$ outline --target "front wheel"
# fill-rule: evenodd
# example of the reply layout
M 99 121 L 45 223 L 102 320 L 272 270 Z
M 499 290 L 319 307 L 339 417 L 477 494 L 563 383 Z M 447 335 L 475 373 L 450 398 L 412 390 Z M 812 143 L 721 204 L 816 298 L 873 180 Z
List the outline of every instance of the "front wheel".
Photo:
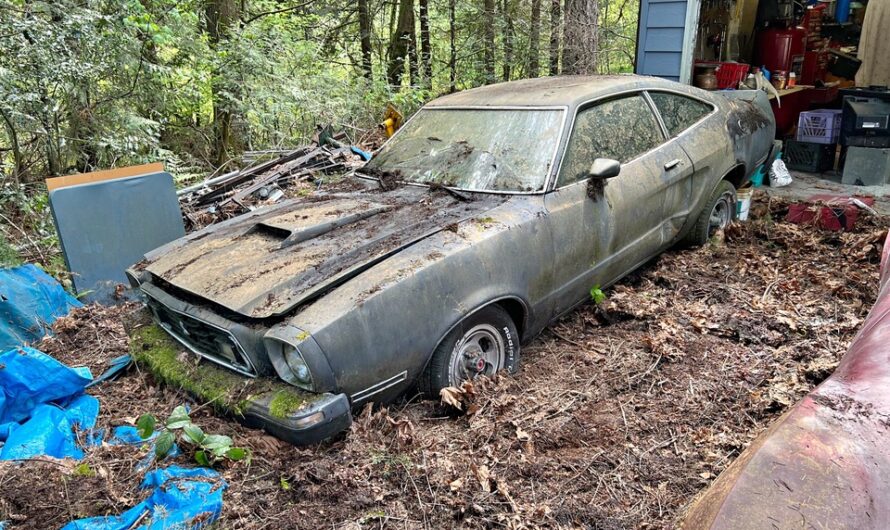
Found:
M 480 310 L 467 317 L 446 335 L 434 352 L 426 369 L 420 378 L 418 386 L 423 393 L 430 397 L 437 397 L 441 389 L 451 386 L 459 387 L 462 382 L 481 376 L 490 376 L 502 370 L 514 372 L 518 369 L 520 352 L 519 339 L 516 327 L 509 315 L 499 306 L 491 305 Z
M 722 180 L 711 195 L 705 207 L 701 212 L 690 230 L 677 245 L 682 248 L 701 246 L 708 242 L 713 235 L 719 230 L 724 229 L 730 224 L 735 217 L 736 203 L 736 189 L 730 182 Z

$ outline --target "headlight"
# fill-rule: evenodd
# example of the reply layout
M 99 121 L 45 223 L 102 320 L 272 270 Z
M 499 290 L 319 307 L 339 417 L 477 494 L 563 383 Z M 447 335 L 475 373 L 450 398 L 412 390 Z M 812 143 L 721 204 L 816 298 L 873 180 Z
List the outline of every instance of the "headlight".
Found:
M 289 343 L 273 338 L 266 338 L 265 343 L 269 358 L 279 376 L 285 381 L 304 390 L 313 391 L 314 387 L 311 371 L 297 348 Z

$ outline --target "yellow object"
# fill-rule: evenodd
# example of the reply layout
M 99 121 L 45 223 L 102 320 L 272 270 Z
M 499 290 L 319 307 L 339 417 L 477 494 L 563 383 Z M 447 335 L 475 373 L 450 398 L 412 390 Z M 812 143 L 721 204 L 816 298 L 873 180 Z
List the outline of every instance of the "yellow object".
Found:
M 384 130 L 387 138 L 391 137 L 401 126 L 403 122 L 403 116 L 395 107 L 392 103 L 387 103 L 386 109 L 384 115 L 384 120 L 380 125 Z

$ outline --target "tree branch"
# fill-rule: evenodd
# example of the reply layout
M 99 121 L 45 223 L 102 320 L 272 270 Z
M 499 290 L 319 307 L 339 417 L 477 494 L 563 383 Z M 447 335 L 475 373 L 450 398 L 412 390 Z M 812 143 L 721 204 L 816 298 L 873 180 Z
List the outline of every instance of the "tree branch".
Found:
M 264 12 L 259 13 L 250 17 L 250 18 L 243 22 L 242 26 L 246 26 L 251 23 L 263 17 L 270 15 L 283 13 L 298 10 L 304 7 L 306 7 L 314 3 L 316 0 L 309 0 L 297 5 L 285 8 Z

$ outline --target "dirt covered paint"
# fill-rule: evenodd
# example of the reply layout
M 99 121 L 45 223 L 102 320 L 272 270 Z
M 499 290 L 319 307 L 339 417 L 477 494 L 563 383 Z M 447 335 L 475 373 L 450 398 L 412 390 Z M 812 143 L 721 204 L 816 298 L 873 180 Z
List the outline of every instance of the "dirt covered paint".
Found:
M 505 201 L 504 197 L 492 196 L 466 201 L 443 192 L 416 187 L 406 187 L 389 193 L 369 192 L 331 194 L 289 202 L 236 222 L 209 228 L 193 236 L 189 244 L 176 247 L 151 259 L 145 269 L 153 275 L 181 289 L 249 317 L 264 318 L 284 313 L 303 301 L 351 277 L 395 252 L 455 223 L 479 216 Z
M 762 110 L 750 102 L 742 100 L 731 100 L 731 110 L 727 115 L 727 131 L 735 138 L 751 134 L 770 125 L 771 121 Z

